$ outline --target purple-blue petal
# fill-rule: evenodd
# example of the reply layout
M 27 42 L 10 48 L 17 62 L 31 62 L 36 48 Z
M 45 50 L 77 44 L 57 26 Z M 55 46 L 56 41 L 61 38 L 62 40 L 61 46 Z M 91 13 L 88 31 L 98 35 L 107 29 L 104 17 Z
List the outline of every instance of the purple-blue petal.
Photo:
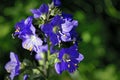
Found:
M 36 53 L 38 50 L 40 45 L 41 46 L 43 42 L 37 35 L 26 35 L 25 38 L 22 43 L 22 47 L 30 51 L 34 50 Z
M 39 10 L 40 9 L 31 9 L 32 14 L 33 12 L 34 18 L 39 18 L 41 14 Z
M 75 64 L 72 62 L 70 62 L 68 63 L 69 67 L 66 69 L 71 73 L 72 73 L 77 69 L 77 65 L 76 67 Z
M 17 55 L 15 54 L 13 53 L 15 52 L 10 52 L 10 57 L 11 61 L 16 62 L 16 64 L 19 60 Z
M 65 33 L 61 34 L 61 40 L 65 42 L 70 41 L 71 41 L 71 37 L 70 33 Z
M 27 80 L 28 79 L 28 75 L 26 73 L 23 78 L 23 80 Z
M 25 20 L 23 20 L 19 22 L 15 25 L 15 28 L 16 30 L 14 35 L 18 35 L 18 36 L 21 40 L 23 37 L 24 36 L 27 34 L 29 34 L 30 35 L 35 33 L 35 29 L 33 25 L 32 26 L 32 22 L 33 18 L 31 17 L 29 17 Z
M 75 27 L 79 24 L 78 23 L 76 20 L 70 21 L 66 19 L 65 18 L 65 23 L 63 23 L 61 27 L 62 27 L 62 32 L 69 32 Z
M 61 69 L 60 71 L 61 67 L 60 66 L 60 62 L 55 64 L 55 69 L 58 74 L 61 74 Z
M 55 69 L 58 74 L 60 74 L 64 71 L 67 70 L 67 63 L 65 62 L 59 62 L 55 64 Z
M 10 58 L 11 60 L 5 65 L 5 69 L 8 70 L 6 71 L 10 73 L 10 76 L 11 80 L 13 80 L 16 75 L 19 75 L 20 66 L 20 62 L 17 55 L 15 53 L 11 52 L 10 54 Z
M 49 10 L 49 8 L 47 4 L 43 4 L 38 8 L 40 9 L 32 9 L 31 11 L 33 14 L 35 19 L 36 18 L 40 18 L 41 16 L 42 15 L 47 14 Z
M 73 16 L 70 14 L 62 13 L 63 18 L 68 20 L 72 20 Z
M 78 58 L 79 54 L 79 52 L 77 50 L 76 46 L 72 45 L 74 46 L 72 46 L 69 48 L 68 48 L 67 52 L 70 56 L 72 58 Z
M 62 48 L 59 52 L 58 58 L 61 60 L 64 60 L 62 59 L 64 54 L 66 54 L 66 48 Z
M 75 59 L 79 61 L 79 62 L 83 60 L 84 58 L 85 57 L 81 54 L 79 54 L 78 58 Z
M 60 6 L 61 4 L 60 0 L 53 0 L 54 5 L 56 6 Z
M 46 24 L 45 24 L 41 26 L 41 30 L 46 34 L 49 35 L 52 31 L 53 26 L 49 23 L 48 23 Z
M 64 20 L 60 17 L 62 16 L 57 15 L 54 17 L 53 18 L 51 21 L 51 25 L 54 26 L 59 26 L 60 27 L 63 22 L 64 24 Z
M 42 59 L 40 54 L 38 52 L 35 56 L 36 61 L 37 60 L 41 60 Z M 42 54 L 42 53 L 41 52 L 41 54 Z
M 50 33 L 49 37 L 50 35 L 50 41 L 51 41 L 53 45 L 57 45 L 59 42 L 58 36 L 56 34 L 52 33 Z
M 48 13 L 49 9 L 48 5 L 46 4 L 42 4 L 39 9 L 39 11 L 43 14 L 44 14 Z

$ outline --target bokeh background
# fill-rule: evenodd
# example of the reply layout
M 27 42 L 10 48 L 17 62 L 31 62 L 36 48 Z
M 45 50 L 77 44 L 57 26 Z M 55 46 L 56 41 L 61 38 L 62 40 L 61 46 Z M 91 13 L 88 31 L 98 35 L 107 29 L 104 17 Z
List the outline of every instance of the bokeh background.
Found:
M 50 80 L 120 80 L 120 0 L 61 0 L 62 3 L 61 10 L 65 12 L 65 13 L 69 13 L 73 15 L 75 20 L 76 18 L 79 22 L 79 27 L 78 25 L 77 31 L 81 37 L 83 39 L 82 40 L 79 45 L 79 51 L 83 54 L 85 58 L 84 59 L 79 65 L 79 67 L 77 71 L 73 74 L 69 74 L 65 72 L 61 75 L 54 74 L 51 78 Z M 4 80 L 4 79 L 7 74 L 7 73 L 4 68 L 5 63 L 9 61 L 9 55 L 10 51 L 12 51 L 18 54 L 22 62 L 23 55 L 30 54 L 25 51 L 21 46 L 21 42 L 18 38 L 14 39 L 11 36 L 14 31 L 14 27 L 15 23 L 32 15 L 30 11 L 30 9 L 37 8 L 43 3 L 49 3 L 52 1 L 50 0 L 0 0 L 0 80 Z

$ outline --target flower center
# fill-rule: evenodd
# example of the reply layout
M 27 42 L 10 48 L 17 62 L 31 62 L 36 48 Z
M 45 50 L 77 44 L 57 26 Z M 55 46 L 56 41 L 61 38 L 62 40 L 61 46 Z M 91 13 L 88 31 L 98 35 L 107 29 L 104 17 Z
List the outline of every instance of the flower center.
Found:
M 58 26 L 54 26 L 53 28 L 53 32 L 56 33 L 59 31 L 59 27 Z
M 28 41 L 25 45 L 25 48 L 30 51 L 32 51 L 33 47 L 34 47 L 33 43 L 36 42 L 36 36 L 32 35 L 30 37 L 29 43 Z
M 36 38 L 33 34 L 31 37 L 32 42 L 33 41 L 37 40 L 36 39 Z
M 67 62 L 71 61 L 70 58 L 71 57 L 67 54 L 64 54 L 63 56 L 63 60 Z
M 16 28 L 15 32 L 20 32 L 20 28 L 18 26 L 17 29 Z

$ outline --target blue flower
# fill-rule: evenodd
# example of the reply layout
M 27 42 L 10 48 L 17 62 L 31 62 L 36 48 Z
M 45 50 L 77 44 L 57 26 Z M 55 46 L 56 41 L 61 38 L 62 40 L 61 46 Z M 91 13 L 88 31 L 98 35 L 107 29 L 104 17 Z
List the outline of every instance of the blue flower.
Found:
M 35 34 L 33 35 L 28 35 L 24 36 L 23 42 L 22 43 L 22 47 L 30 51 L 34 51 L 37 52 L 38 51 L 40 46 L 42 46 L 43 41 L 36 35 Z
M 15 29 L 16 27 L 15 35 L 18 35 L 19 38 L 22 39 L 22 47 L 30 51 L 32 51 L 32 50 L 36 52 L 38 51 L 38 47 L 42 45 L 43 41 L 37 36 L 35 32 L 36 30 L 34 26 L 33 27 L 32 22 L 33 18 L 32 17 L 28 17 L 27 19 L 22 21 L 18 23 L 17 22 Z
M 65 16 L 64 19 L 65 22 L 61 25 L 61 29 L 62 29 L 60 34 L 61 36 L 61 40 L 65 42 L 69 41 L 73 41 L 74 38 L 76 38 L 76 34 L 77 36 L 75 29 L 78 25 L 78 21 L 75 20 L 71 20 L 73 19 L 68 16 Z M 66 18 L 65 19 L 65 17 L 66 17 Z
M 59 53 L 58 58 L 60 61 L 61 62 L 57 62 L 55 65 L 55 69 L 58 74 L 60 74 L 64 71 L 66 70 L 70 72 L 71 73 L 72 73 L 77 69 L 78 65 L 78 62 L 79 64 L 81 60 L 82 61 L 84 57 L 82 57 L 84 56 L 77 51 L 77 47 L 78 46 L 74 45 L 69 48 L 62 48 Z
M 10 76 L 11 80 L 13 80 L 15 76 L 19 75 L 20 66 L 20 62 L 17 55 L 15 53 L 11 52 L 10 53 L 10 59 L 11 59 L 5 66 L 5 70 L 6 68 L 7 72 L 11 73 Z
M 52 0 L 55 6 L 60 6 L 61 4 L 60 0 Z
M 61 24 L 64 23 L 64 22 L 61 17 L 62 16 L 57 15 L 54 17 L 53 18 L 50 23 L 45 24 L 41 26 L 42 31 L 46 34 L 48 34 L 46 35 L 50 37 L 50 40 L 54 46 L 55 45 L 58 44 L 60 40 L 59 39 L 59 32 L 61 29 Z
M 44 4 L 43 4 L 38 8 L 40 9 L 33 9 L 30 11 L 34 14 L 34 18 L 38 18 L 42 17 L 44 19 L 46 14 L 48 13 L 49 9 L 48 5 Z
M 16 30 L 14 35 L 16 36 L 17 34 L 19 38 L 23 38 L 24 35 L 29 34 L 33 34 L 33 33 L 35 29 L 33 25 L 32 24 L 32 17 L 28 17 L 26 20 L 22 20 L 15 25 L 15 28 Z
M 48 35 L 47 36 L 51 37 L 50 38 L 50 42 L 51 41 L 53 45 L 56 45 L 62 41 L 64 42 L 71 41 L 75 40 L 76 36 L 76 32 L 75 29 L 78 25 L 78 21 L 74 20 L 71 20 L 73 19 L 68 16 L 66 18 L 66 16 L 62 18 L 61 16 L 57 15 L 54 17 L 53 18 L 50 23 L 44 24 L 41 28 L 44 33 Z
M 62 27 L 62 31 L 63 33 L 66 32 L 70 32 L 74 27 L 78 26 L 78 21 L 74 20 L 63 19 L 65 20 L 65 24 L 64 22 L 61 27 Z

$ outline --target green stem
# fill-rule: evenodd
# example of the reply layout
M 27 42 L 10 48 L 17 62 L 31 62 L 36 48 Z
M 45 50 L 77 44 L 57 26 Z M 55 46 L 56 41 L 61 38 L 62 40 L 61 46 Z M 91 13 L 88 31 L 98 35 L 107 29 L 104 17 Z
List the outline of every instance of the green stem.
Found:
M 47 44 L 48 42 L 48 46 L 47 57 L 47 69 L 46 72 L 47 70 L 46 80 L 48 80 L 49 76 L 49 63 L 50 51 L 50 42 L 48 38 Z

